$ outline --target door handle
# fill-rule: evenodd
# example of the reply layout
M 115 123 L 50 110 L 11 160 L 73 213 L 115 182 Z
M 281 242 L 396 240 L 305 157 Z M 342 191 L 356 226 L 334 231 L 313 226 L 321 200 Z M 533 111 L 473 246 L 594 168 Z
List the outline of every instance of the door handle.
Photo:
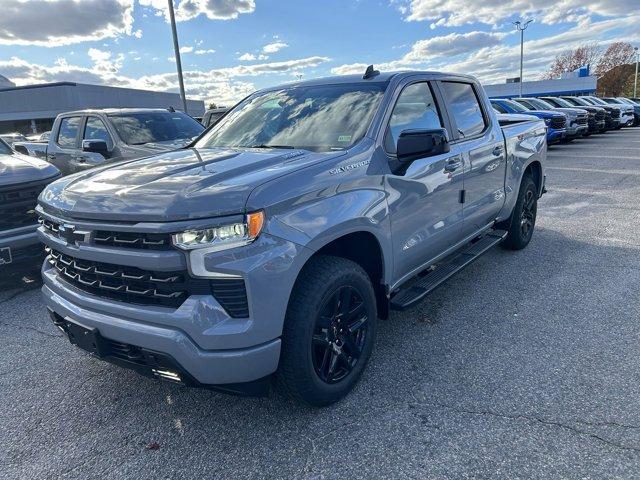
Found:
M 497 146 L 493 149 L 492 154 L 495 156 L 500 156 L 503 154 L 503 150 L 502 146 Z
M 49 159 L 54 160 L 56 159 L 56 155 L 52 153 L 53 154 L 48 154 L 47 157 Z
M 450 161 L 445 164 L 444 171 L 447 172 L 453 172 L 462 166 L 462 162 L 460 161 Z
M 75 160 L 81 163 L 87 162 L 86 161 L 86 157 L 81 155 L 76 155 L 72 157 Z

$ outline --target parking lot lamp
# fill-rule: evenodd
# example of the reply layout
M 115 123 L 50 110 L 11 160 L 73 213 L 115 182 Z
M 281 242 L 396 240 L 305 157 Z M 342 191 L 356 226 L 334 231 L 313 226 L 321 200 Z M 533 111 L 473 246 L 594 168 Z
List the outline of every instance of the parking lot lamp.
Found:
M 637 94 L 638 74 L 638 47 L 634 47 L 635 54 L 636 60 L 635 76 L 634 85 L 634 98 L 637 98 Z
M 168 0 L 169 13 L 172 30 L 174 47 L 177 70 L 178 77 L 181 97 L 182 98 L 184 113 L 188 114 L 187 106 L 187 102 L 185 93 L 183 77 L 180 54 L 174 10 L 173 0 Z
M 523 68 L 523 51 L 524 35 L 524 31 L 533 20 L 534 19 L 530 19 L 523 23 L 519 21 L 514 22 L 518 31 L 520 32 L 521 39 L 520 60 L 520 77 L 519 81 L 520 85 L 519 90 L 519 96 L 522 97 Z

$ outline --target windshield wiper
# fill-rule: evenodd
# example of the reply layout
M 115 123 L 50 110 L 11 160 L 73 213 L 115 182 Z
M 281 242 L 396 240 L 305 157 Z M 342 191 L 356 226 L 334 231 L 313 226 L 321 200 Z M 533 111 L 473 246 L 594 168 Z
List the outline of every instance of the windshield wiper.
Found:
M 254 145 L 247 148 L 255 148 L 274 149 L 295 149 L 296 147 L 288 145 L 272 145 L 263 144 L 259 145 Z

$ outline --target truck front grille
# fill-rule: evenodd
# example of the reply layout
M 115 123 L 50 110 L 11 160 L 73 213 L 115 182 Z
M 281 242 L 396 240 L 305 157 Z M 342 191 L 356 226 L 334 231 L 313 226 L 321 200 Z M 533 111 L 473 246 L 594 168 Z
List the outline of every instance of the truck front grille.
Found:
M 191 295 L 212 295 L 232 318 L 247 318 L 249 314 L 245 283 L 243 279 L 220 279 L 212 280 L 191 278 L 186 271 L 170 272 L 154 272 L 132 267 L 79 259 L 47 247 L 49 263 L 54 266 L 61 279 L 79 289 L 93 295 L 132 304 L 153 305 L 177 308 Z
M 156 250 L 168 250 L 172 248 L 169 234 L 143 233 L 122 232 L 112 231 L 98 230 L 93 232 L 93 236 L 92 240 L 94 244 L 104 246 L 111 246 L 137 249 Z M 48 234 L 55 237 L 61 237 L 59 232 L 60 224 L 49 220 L 45 218 L 40 218 L 40 222 Z
M 581 117 L 577 117 L 576 122 L 579 125 L 587 125 L 588 123 L 588 116 L 579 116 Z
M 621 114 L 621 111 L 619 110 L 613 110 L 611 115 L 612 117 L 612 118 L 616 119 L 620 118 Z
M 555 129 L 561 129 L 566 127 L 566 119 L 564 118 L 552 118 L 550 122 L 550 126 Z
M 605 118 L 605 112 L 599 111 L 598 110 L 595 114 L 595 118 L 597 122 L 604 120 Z
M 44 188 L 48 182 L 32 183 L 0 188 L 0 231 L 36 224 L 37 218 L 35 211 L 38 196 Z

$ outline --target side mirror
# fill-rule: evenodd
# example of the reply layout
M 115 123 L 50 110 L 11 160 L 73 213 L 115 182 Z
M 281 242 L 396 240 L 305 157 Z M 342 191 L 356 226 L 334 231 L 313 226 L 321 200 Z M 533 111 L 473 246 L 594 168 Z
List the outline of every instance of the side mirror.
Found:
M 83 140 L 82 145 L 82 151 L 87 152 L 100 153 L 98 154 L 107 155 L 109 152 L 107 143 L 103 140 Z
M 399 162 L 403 163 L 412 161 L 416 159 L 448 153 L 450 150 L 449 138 L 446 129 L 435 129 L 433 130 L 405 130 L 401 132 L 397 144 L 397 157 Z

